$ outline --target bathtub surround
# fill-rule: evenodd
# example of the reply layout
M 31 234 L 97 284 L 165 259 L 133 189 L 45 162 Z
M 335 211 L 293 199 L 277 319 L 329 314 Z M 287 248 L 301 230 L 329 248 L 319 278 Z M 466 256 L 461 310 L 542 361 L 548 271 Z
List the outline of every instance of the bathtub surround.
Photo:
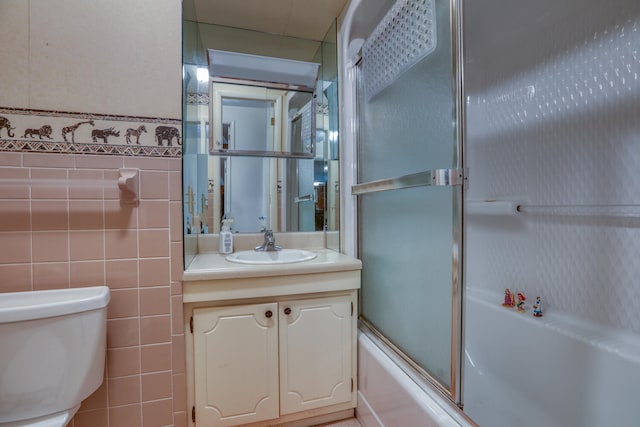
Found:
M 471 173 L 468 199 L 523 202 L 517 213 L 492 215 L 468 213 L 466 225 L 466 352 L 464 386 L 465 411 L 481 425 L 501 426 L 566 425 L 579 426 L 628 425 L 638 423 L 632 396 L 638 395 L 637 356 L 640 343 L 640 300 L 638 248 L 640 226 L 637 165 L 640 161 L 638 122 L 640 111 L 640 63 L 636 54 L 640 38 L 640 5 L 633 0 L 552 2 L 545 0 L 533 3 L 493 0 L 484 4 L 465 0 L 466 43 L 465 62 L 467 113 L 466 163 Z M 487 307 L 487 300 L 499 301 L 506 287 L 527 295 L 527 315 Z M 544 303 L 544 317 L 538 319 L 531 316 L 531 303 L 538 294 Z M 501 341 L 516 334 L 517 344 Z M 526 374 L 517 376 L 524 365 Z
M 468 323 L 466 339 L 465 392 L 465 410 L 482 426 L 502 427 L 521 426 L 625 426 L 637 424 L 637 388 L 640 381 L 640 343 L 637 337 L 603 325 L 570 316 L 555 310 L 539 319 L 500 307 L 494 301 L 495 293 L 472 288 L 466 295 L 466 313 L 473 322 Z
M 616 215 L 616 208 L 631 208 L 639 203 L 637 168 L 640 158 L 637 118 L 640 111 L 640 66 L 635 51 L 640 39 L 640 8 L 636 2 L 619 0 L 610 4 L 569 2 L 582 11 L 575 17 L 581 25 L 553 25 L 562 15 L 573 21 L 575 9 L 557 10 L 554 2 L 540 2 L 499 19 L 482 7 L 469 5 L 467 31 L 484 35 L 467 41 L 467 162 L 475 177 L 469 188 L 469 199 L 527 200 L 521 214 L 507 216 L 469 216 L 468 231 L 468 286 L 500 292 L 506 287 L 516 287 L 526 295 L 541 295 L 549 308 L 640 334 L 640 293 L 636 278 L 640 270 L 636 259 L 639 237 L 639 214 Z M 514 33 L 514 41 L 491 42 L 485 32 L 477 31 L 489 21 L 503 33 Z M 531 15 L 547 16 L 537 27 L 522 32 L 518 23 L 528 22 Z M 496 8 L 501 10 L 508 2 L 495 1 Z M 542 206 L 548 209 L 527 209 L 527 205 Z M 507 64 L 497 58 L 510 58 Z
M 121 205 L 118 187 L 0 185 L 0 292 L 77 287 L 107 284 L 112 292 L 108 309 L 106 378 L 102 386 L 82 404 L 70 427 L 132 427 L 185 426 L 187 420 L 182 303 L 182 186 L 181 141 L 175 131 L 159 129 L 164 126 L 181 131 L 181 3 L 174 0 L 102 0 L 87 2 L 80 0 L 3 0 L 0 9 L 0 57 L 11 59 L 0 63 L 0 180 L 101 181 L 117 181 L 119 168 L 140 169 L 140 204 L 136 207 Z M 153 26 L 147 23 L 150 12 L 153 16 Z

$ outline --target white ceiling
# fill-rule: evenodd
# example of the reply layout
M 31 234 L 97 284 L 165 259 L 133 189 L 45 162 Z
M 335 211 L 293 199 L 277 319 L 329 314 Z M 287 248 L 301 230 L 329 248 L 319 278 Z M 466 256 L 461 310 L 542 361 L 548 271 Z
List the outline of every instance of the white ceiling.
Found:
M 348 0 L 192 0 L 196 19 L 201 22 L 258 31 L 311 40 L 321 41 L 334 20 L 341 12 Z

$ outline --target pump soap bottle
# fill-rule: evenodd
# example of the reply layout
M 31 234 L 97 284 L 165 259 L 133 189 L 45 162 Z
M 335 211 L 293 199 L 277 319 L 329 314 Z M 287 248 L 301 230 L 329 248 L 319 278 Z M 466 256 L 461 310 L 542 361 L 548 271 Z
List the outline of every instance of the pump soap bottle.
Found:
M 222 219 L 222 227 L 221 231 L 219 235 L 219 252 L 225 254 L 229 254 L 233 252 L 233 235 L 230 228 L 232 223 L 233 223 L 233 219 Z

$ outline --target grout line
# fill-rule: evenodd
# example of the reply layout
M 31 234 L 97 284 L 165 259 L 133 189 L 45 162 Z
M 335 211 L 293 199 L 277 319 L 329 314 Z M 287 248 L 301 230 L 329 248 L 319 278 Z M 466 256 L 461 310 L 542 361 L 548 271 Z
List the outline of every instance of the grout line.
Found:
M 174 320 L 174 313 L 172 287 L 171 286 L 173 274 L 172 250 L 171 231 L 172 220 L 171 207 L 171 178 L 170 163 L 169 166 L 169 170 L 166 174 L 166 183 L 168 191 L 166 205 L 168 222 L 166 231 L 168 239 L 168 251 L 169 257 L 168 261 L 169 273 L 169 316 L 170 338 L 171 344 L 169 348 L 171 373 L 171 422 L 175 424 L 175 414 L 176 410 L 175 403 L 174 370 L 174 353 L 173 342 Z
M 33 190 L 30 186 L 28 191 L 29 203 L 29 260 L 30 264 L 31 278 L 30 289 L 33 290 L 35 289 L 35 275 L 33 253 L 33 201 L 32 192 Z M 28 176 L 31 177 L 32 175 L 32 168 L 28 168 Z M 21 155 L 21 160 L 22 166 L 24 163 L 24 152 Z
M 72 283 L 71 276 L 71 237 L 70 228 L 71 224 L 70 213 L 70 192 L 68 187 L 64 189 L 65 193 L 66 213 L 67 218 L 66 221 L 66 233 L 67 251 L 67 255 L 68 283 L 67 287 L 71 288 Z M 65 179 L 69 180 L 69 174 L 70 168 L 64 168 L 65 174 Z M 74 160 L 74 166 L 75 164 L 75 158 Z
M 138 311 L 137 319 L 138 327 L 138 346 L 140 350 L 138 353 L 140 371 L 139 376 L 139 382 L 140 404 L 139 408 L 140 414 L 141 425 L 144 425 L 143 397 L 142 364 L 142 329 L 141 320 L 142 316 L 141 311 L 141 291 L 140 256 L 139 228 L 140 217 L 139 206 L 136 210 L 135 221 L 135 225 L 134 229 L 136 234 L 137 278 Z M 123 167 L 125 162 L 123 157 Z

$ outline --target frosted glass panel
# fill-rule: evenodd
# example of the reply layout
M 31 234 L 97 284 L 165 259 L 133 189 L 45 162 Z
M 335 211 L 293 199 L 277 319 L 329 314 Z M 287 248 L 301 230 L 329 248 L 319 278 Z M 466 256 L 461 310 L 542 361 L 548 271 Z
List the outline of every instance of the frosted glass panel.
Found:
M 360 196 L 359 204 L 360 216 L 360 256 L 364 266 L 363 270 L 362 315 L 405 353 L 448 388 L 450 384 L 451 363 L 452 249 L 452 198 L 457 190 L 451 187 L 421 187 Z
M 460 246 L 453 240 L 461 219 L 453 211 L 461 196 L 461 187 L 420 187 L 359 195 L 359 257 L 363 260 L 362 316 L 395 345 L 448 390 L 452 390 L 452 337 L 458 335 L 452 331 L 453 277 L 458 266 L 453 264 Z M 455 101 L 448 2 L 436 0 L 434 4 L 437 21 L 437 48 L 405 72 L 395 81 L 368 100 L 364 88 L 367 74 L 361 75 L 358 93 L 359 129 L 358 158 L 359 183 L 405 175 L 435 169 L 459 168 L 456 129 Z
M 361 81 L 359 91 L 360 140 L 359 155 L 359 182 L 363 182 L 408 174 L 431 169 L 451 167 L 454 161 L 455 133 L 454 100 L 452 92 L 452 62 L 450 44 L 448 2 L 436 2 L 436 7 L 438 22 L 438 47 L 434 52 L 408 70 L 397 80 L 370 100 L 366 101 L 364 88 L 365 82 Z

